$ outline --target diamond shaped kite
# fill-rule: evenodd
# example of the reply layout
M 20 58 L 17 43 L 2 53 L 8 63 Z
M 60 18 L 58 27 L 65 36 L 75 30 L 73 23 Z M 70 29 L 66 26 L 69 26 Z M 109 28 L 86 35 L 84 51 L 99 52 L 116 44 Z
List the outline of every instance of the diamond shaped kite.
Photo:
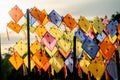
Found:
M 42 12 L 45 16 L 46 15 L 43 22 L 42 21 L 42 25 L 43 25 L 47 24 L 50 20 L 49 21 L 48 15 L 45 9 L 43 9 Z
M 64 60 L 63 60 L 61 55 L 58 53 L 56 53 L 49 61 L 49 62 L 56 72 L 57 73 L 59 73 L 62 68 L 63 68 L 64 64 Z
M 79 28 L 75 34 L 78 38 L 79 36 L 80 41 L 84 42 L 85 38 L 87 38 L 85 34 L 84 34 Z
M 50 19 L 52 23 L 54 23 L 58 28 L 62 22 L 62 17 L 54 10 L 52 10 L 48 16 Z
M 117 33 L 117 29 L 118 23 L 117 21 L 112 21 L 107 25 L 107 29 L 111 37 L 112 37 Z
M 40 48 L 40 44 L 38 40 L 35 41 L 35 42 L 31 44 L 30 49 L 30 50 L 33 54 L 37 52 Z
M 85 32 L 90 30 L 90 23 L 89 22 L 85 17 L 81 16 L 80 17 L 80 21 L 79 19 L 78 25 L 84 32 L 85 30 Z
M 7 24 L 7 28 L 8 27 L 14 31 L 14 32 L 19 33 L 22 28 L 20 25 L 11 21 Z
M 58 49 L 60 52 L 64 57 L 64 58 L 68 58 L 66 57 L 70 54 L 71 50 L 70 49 L 72 45 L 71 41 L 68 39 L 67 40 L 68 36 L 67 38 L 64 34 L 60 39 L 59 41 L 58 39 L 58 44 L 60 48 Z
M 20 56 L 23 56 L 27 51 L 27 45 L 22 39 L 20 40 L 14 45 L 14 49 L 18 52 Z
M 120 74 L 117 74 L 117 66 L 114 60 L 111 58 L 108 64 L 107 63 L 106 69 L 111 77 L 115 80 L 118 80 L 118 75 Z
M 63 21 L 67 26 L 70 30 L 72 30 L 76 27 L 77 23 L 74 19 L 70 14 L 67 14 L 63 19 Z
M 105 66 L 104 63 L 98 62 L 96 61 L 98 60 L 93 60 L 89 66 L 88 67 L 89 70 L 94 76 L 97 80 L 100 80 L 105 70 Z
M 110 41 L 108 36 L 107 35 L 100 45 L 100 49 L 102 52 L 103 57 L 108 60 L 111 58 L 116 49 L 114 45 L 112 45 L 111 41 Z
M 57 40 L 62 36 L 62 32 L 54 26 L 52 26 L 49 31 Z
M 83 44 L 82 47 L 88 54 L 91 58 L 95 58 L 96 55 L 99 49 L 99 46 L 94 42 L 96 41 L 94 41 L 89 37 L 87 38 L 86 39 Z
M 42 50 L 39 50 L 34 54 L 34 56 L 32 57 L 36 65 L 37 65 L 39 71 L 42 68 L 44 69 L 45 72 L 49 68 L 50 65 L 47 64 L 49 60 L 49 58 L 46 55 L 45 51 Z M 46 68 L 43 68 L 43 66 L 46 66 Z M 46 64 L 47 64 L 47 65 Z
M 39 25 L 36 29 L 35 31 L 40 38 L 42 39 L 45 34 L 47 31 L 45 27 L 41 25 Z
M 88 67 L 90 63 L 90 60 L 86 54 L 84 54 L 82 58 L 79 62 L 79 64 L 84 73 L 88 74 Z
M 104 62 L 101 51 L 99 50 L 99 52 L 97 53 L 97 55 L 96 55 L 95 59 L 91 61 L 91 64 L 88 66 L 88 69 L 94 75 L 95 78 L 99 80 L 99 76 L 101 78 L 101 76 L 103 75 L 104 72 L 104 68 L 105 68 Z M 103 65 L 103 71 L 101 70 L 101 72 L 100 73 L 99 72 L 97 73 L 97 71 L 99 71 L 100 68 L 102 68 L 101 65 Z M 95 67 L 94 65 L 96 65 Z M 99 65 L 101 66 L 99 67 Z M 95 73 L 96 70 L 96 73 Z M 100 64 L 98 65 L 98 64 Z M 94 67 L 93 66 L 94 66 Z M 92 67 L 93 67 L 93 68 Z M 99 67 L 99 68 L 98 68 Z
M 41 68 L 42 70 L 43 65 L 40 61 L 40 57 L 39 59 L 40 55 L 40 50 L 38 50 L 33 56 L 32 58 L 35 64 L 38 69 L 38 72 Z
M 31 13 L 32 16 L 41 23 L 43 23 L 44 19 L 45 19 L 46 15 L 40 11 L 40 10 L 35 7 L 33 7 L 30 13 Z
M 46 32 L 46 33 L 42 39 L 41 41 L 48 49 L 52 51 L 54 48 L 57 42 L 57 40 L 48 32 Z
M 23 13 L 16 4 L 9 12 L 9 14 L 14 21 L 16 24 L 24 14 Z
M 75 55 L 71 54 L 70 55 L 65 61 L 65 63 L 67 67 L 72 74 L 73 71 L 73 60 L 74 56 Z M 78 61 L 76 59 L 76 65 L 75 65 L 77 68 Z
M 17 52 L 13 52 L 15 53 L 9 58 L 9 61 L 13 66 L 17 71 L 24 62 L 23 61 L 23 60 Z
M 98 17 L 97 17 L 93 20 L 94 28 L 98 31 L 96 32 L 100 33 L 104 30 L 105 26 L 102 22 L 100 18 Z
M 106 36 L 106 35 L 103 31 L 102 33 L 97 35 L 97 38 L 101 43 L 103 40 Z
M 73 71 L 73 57 L 74 57 L 72 53 L 65 61 L 65 63 L 67 67 L 72 74 Z

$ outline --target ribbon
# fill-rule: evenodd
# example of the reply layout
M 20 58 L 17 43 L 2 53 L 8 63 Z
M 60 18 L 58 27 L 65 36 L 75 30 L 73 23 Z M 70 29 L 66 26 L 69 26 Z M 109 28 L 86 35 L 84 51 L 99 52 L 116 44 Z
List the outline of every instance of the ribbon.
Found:
M 54 75 L 54 69 L 51 65 L 51 73 L 53 77 Z
M 38 40 L 38 38 L 36 34 L 35 38 L 37 42 Z
M 22 29 L 23 34 L 25 39 L 27 40 L 27 35 L 24 29 Z
M 48 76 L 50 79 L 50 68 L 48 68 Z
M 6 31 L 8 40 L 10 40 L 8 30 L 6 26 Z
M 81 69 L 79 63 L 78 66 L 78 75 L 81 79 L 82 78 L 82 74 Z
M 26 76 L 27 72 L 26 74 L 26 68 L 24 64 L 23 65 L 23 76 Z
M 67 69 L 65 63 L 63 68 L 64 70 L 64 78 L 68 77 L 67 76 Z
M 41 75 L 41 70 L 39 70 L 39 75 Z
M 89 70 L 88 73 L 88 80 L 91 80 L 91 74 Z
M 105 70 L 105 76 L 106 80 L 110 80 L 110 78 L 108 74 L 107 70 Z

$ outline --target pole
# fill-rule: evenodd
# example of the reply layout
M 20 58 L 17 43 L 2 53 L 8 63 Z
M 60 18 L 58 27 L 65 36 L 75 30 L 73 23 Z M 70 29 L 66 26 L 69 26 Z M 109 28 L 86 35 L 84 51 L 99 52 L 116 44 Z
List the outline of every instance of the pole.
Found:
M 120 69 L 119 62 L 119 53 L 117 49 L 116 54 L 116 63 L 117 67 L 118 79 L 120 79 L 120 75 L 118 74 L 120 74 L 120 70 L 119 67 Z
M 74 36 L 74 43 L 73 50 L 74 54 L 73 65 L 73 75 L 74 73 L 73 77 L 74 75 L 73 79 L 75 80 L 76 76 L 76 66 L 75 68 L 76 64 L 76 36 Z
M 30 31 L 29 26 L 29 9 L 27 9 L 27 41 L 28 45 L 27 43 L 28 49 L 28 78 L 30 78 L 30 68 L 31 70 L 30 61 L 30 33 L 29 29 Z
M 1 61 L 2 58 L 1 53 L 1 32 L 0 35 L 0 69 L 1 69 L 0 72 L 0 76 L 2 77 L 1 73 L 2 75 L 2 71 L 1 70 L 2 70 L 1 63 L 2 59 Z

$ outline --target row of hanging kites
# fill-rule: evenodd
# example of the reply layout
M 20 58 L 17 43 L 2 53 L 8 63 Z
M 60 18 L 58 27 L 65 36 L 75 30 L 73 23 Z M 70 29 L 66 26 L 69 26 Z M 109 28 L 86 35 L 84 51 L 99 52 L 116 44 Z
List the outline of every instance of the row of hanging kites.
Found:
M 66 16 L 61 16 L 54 10 L 52 10 L 49 14 L 44 10 L 40 11 L 38 8 L 34 7 L 30 10 L 29 14 L 29 18 L 30 24 L 29 22 L 30 28 L 30 32 L 36 36 L 36 39 L 31 43 L 30 48 L 31 53 L 32 53 L 30 58 L 31 62 L 31 71 L 36 66 L 39 70 L 43 69 L 46 73 L 51 66 L 51 71 L 54 76 L 54 72 L 59 73 L 63 67 L 66 70 L 64 74 L 67 74 L 67 68 L 72 74 L 73 70 L 73 56 L 74 58 L 73 51 L 73 37 L 76 36 L 76 63 L 76 67 L 80 76 L 80 71 L 83 71 L 86 75 L 90 71 L 91 75 L 93 75 L 96 79 L 100 80 L 102 76 L 105 71 L 114 79 L 117 80 L 118 78 L 116 61 L 114 59 L 114 54 L 115 56 L 117 50 L 120 51 L 120 47 L 119 43 L 120 37 L 120 24 L 116 21 L 110 21 L 105 18 L 102 21 L 100 17 L 96 17 L 91 21 L 87 20 L 84 16 L 80 16 L 80 18 L 78 21 L 73 18 L 70 14 L 64 15 Z M 23 31 L 24 33 L 25 38 L 27 38 L 26 32 L 27 26 L 27 13 L 23 14 L 23 13 L 17 5 L 15 5 L 9 12 L 10 17 L 11 16 L 12 20 L 7 24 L 7 28 L 9 28 L 18 34 Z M 27 46 L 26 42 L 22 39 L 21 39 L 12 47 L 14 48 L 14 52 L 9 59 L 10 62 L 15 68 L 17 70 L 24 64 L 27 68 L 28 66 L 28 56 L 26 55 L 27 51 Z M 9 35 L 7 30 L 8 38 L 10 41 Z

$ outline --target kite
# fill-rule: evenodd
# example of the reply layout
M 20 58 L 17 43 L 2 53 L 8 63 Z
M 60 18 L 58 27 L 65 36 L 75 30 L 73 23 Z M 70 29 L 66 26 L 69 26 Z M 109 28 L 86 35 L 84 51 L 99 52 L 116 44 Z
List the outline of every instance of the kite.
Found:
M 13 52 L 15 53 L 9 58 L 9 62 L 13 65 L 16 70 L 18 70 L 24 62 L 23 60 L 17 52 Z
M 27 44 L 21 39 L 14 45 L 14 49 L 18 52 L 21 57 L 25 54 L 27 53 Z
M 20 19 L 21 17 L 25 15 L 23 13 L 17 5 L 15 5 L 9 12 L 9 14 L 16 24 Z
M 41 43 L 43 43 L 48 49 L 52 51 L 54 48 L 57 42 L 57 40 L 48 32 L 46 32 L 46 33 L 42 39 L 41 38 Z
M 15 23 L 12 21 L 10 21 L 7 25 L 7 27 L 13 30 L 14 32 L 19 33 L 22 28 L 19 24 Z
M 94 41 L 89 37 L 88 36 L 82 45 L 82 48 L 86 51 L 91 58 L 95 58 L 96 55 L 99 49 L 99 46 L 94 42 L 96 41 Z
M 48 16 L 50 19 L 52 23 L 54 23 L 58 28 L 62 22 L 62 17 L 54 10 L 52 10 Z
M 71 31 L 72 30 L 77 26 L 77 23 L 74 19 L 70 14 L 67 14 L 64 18 L 63 16 L 63 21 Z

